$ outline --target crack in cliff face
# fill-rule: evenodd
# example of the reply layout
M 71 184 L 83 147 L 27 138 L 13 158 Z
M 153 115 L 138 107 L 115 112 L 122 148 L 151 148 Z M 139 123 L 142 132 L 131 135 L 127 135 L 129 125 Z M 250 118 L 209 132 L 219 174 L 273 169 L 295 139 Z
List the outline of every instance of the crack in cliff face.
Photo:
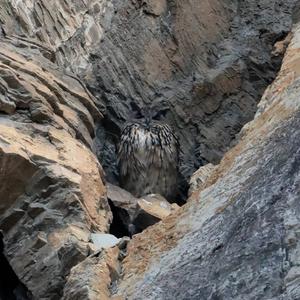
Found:
M 26 287 L 20 280 L 10 265 L 4 253 L 4 248 L 3 237 L 0 232 L 0 271 L 1 269 L 0 276 L 0 299 L 7 300 L 31 300 L 32 296 L 30 292 Z
M 113 215 L 113 218 L 111 223 L 109 232 L 118 238 L 121 238 L 125 236 L 130 237 L 132 236 L 132 233 L 129 231 L 130 217 L 128 213 L 125 209 L 119 208 L 114 205 L 112 201 L 109 200 L 109 204 Z
M 199 166 L 209 163 L 218 163 L 244 124 L 251 120 L 257 109 L 256 105 L 266 87 L 274 79 L 289 39 L 284 38 L 291 26 L 291 11 L 294 0 L 274 0 L 271 6 L 268 0 L 250 1 L 200 1 L 196 0 L 184 1 L 127 1 L 117 0 L 101 2 L 90 0 L 84 2 L 64 1 L 43 2 L 36 0 L 33 7 L 28 1 L 20 3 L 20 9 L 13 9 L 8 4 L 0 8 L 1 35 L 2 47 L 0 53 L 2 75 L 7 74 L 5 82 L 1 81 L 2 91 L 8 84 L 14 106 L 2 97 L 1 134 L 0 143 L 1 149 L 0 158 L 10 158 L 11 154 L 1 148 L 28 153 L 28 162 L 33 162 L 38 170 L 43 169 L 48 174 L 39 174 L 28 182 L 32 175 L 27 163 L 18 165 L 23 178 L 14 197 L 5 195 L 5 189 L 0 191 L 10 204 L 18 197 L 16 206 L 6 210 L 10 216 L 1 224 L 7 232 L 8 256 L 13 266 L 19 266 L 18 273 L 37 297 L 45 296 L 52 300 L 61 295 L 66 275 L 78 267 L 91 251 L 87 246 L 91 229 L 107 233 L 111 216 L 101 178 L 101 169 L 90 151 L 95 125 L 98 121 L 94 150 L 106 171 L 108 181 L 118 184 L 117 151 L 121 130 L 125 122 L 130 121 L 147 105 L 151 104 L 163 123 L 171 125 L 179 136 L 183 152 L 183 161 L 179 170 L 185 182 Z M 152 243 L 155 252 L 162 252 L 156 245 L 164 240 L 164 250 L 173 248 L 179 238 L 177 231 L 171 232 L 179 221 L 173 213 L 173 223 L 164 223 Z M 127 215 L 111 204 L 114 217 L 110 231 L 117 236 L 130 235 Z M 140 264 L 146 266 L 149 261 L 147 255 L 144 262 L 139 258 L 141 253 L 149 254 L 149 240 L 135 250 Z M 227 248 L 218 242 L 212 250 L 215 254 L 222 253 Z M 97 284 L 102 273 L 91 264 L 89 271 L 94 271 Z M 137 232 L 154 223 L 153 219 L 143 223 Z M 41 44 L 22 38 L 23 34 L 36 38 Z M 105 265 L 111 281 L 115 279 L 110 267 Z M 9 173 L 4 184 L 10 188 L 9 179 L 16 178 Z M 47 273 L 47 278 L 41 282 L 40 273 Z M 69 76 L 65 70 L 74 70 L 75 76 Z M 1 171 L 11 171 L 7 163 Z M 223 213 L 232 203 L 230 203 L 217 213 Z M 77 273 L 82 275 L 88 280 L 90 273 Z M 147 234 L 134 237 L 148 239 Z M 105 114 L 103 121 L 98 109 Z M 63 16 L 58 8 L 64 6 Z M 53 45 L 58 48 L 54 56 Z M 143 212 L 138 219 L 144 221 Z M 49 140 L 49 127 L 52 133 Z
M 188 4 L 173 3 L 171 7 L 162 5 L 155 18 L 146 14 L 138 15 L 137 12 L 150 11 L 157 9 L 152 1 L 134 2 L 134 5 L 116 1 L 114 5 L 114 14 L 106 30 L 99 48 L 92 50 L 91 57 L 93 72 L 89 71 L 87 85 L 92 92 L 106 107 L 103 122 L 98 125 L 95 142 L 95 150 L 110 182 L 118 184 L 117 150 L 121 131 L 125 123 L 132 120 L 149 103 L 155 107 L 155 114 L 161 114 L 161 121 L 172 126 L 180 139 L 183 155 L 180 173 L 183 178 L 183 195 L 187 195 L 185 182 L 189 181 L 191 174 L 201 166 L 210 163 L 217 164 L 236 138 L 243 125 L 252 119 L 257 109 L 257 104 L 265 89 L 275 77 L 280 67 L 282 58 L 286 47 L 285 38 L 291 27 L 291 12 L 294 1 L 283 2 L 279 0 L 271 6 L 266 0 L 261 0 L 257 3 L 229 1 L 225 3 L 214 1 L 208 4 L 201 4 L 194 1 Z M 197 18 L 197 10 L 202 16 L 204 10 L 210 17 Z M 211 26 L 211 17 L 219 20 L 219 24 Z M 88 74 L 80 73 L 83 77 Z

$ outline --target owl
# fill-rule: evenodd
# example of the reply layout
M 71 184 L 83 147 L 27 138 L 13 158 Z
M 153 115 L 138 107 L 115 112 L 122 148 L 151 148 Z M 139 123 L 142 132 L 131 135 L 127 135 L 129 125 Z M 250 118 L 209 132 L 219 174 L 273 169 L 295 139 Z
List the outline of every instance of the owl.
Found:
M 178 175 L 179 153 L 180 152 L 179 141 L 177 137 L 169 125 L 147 118 L 143 121 L 138 121 L 127 124 L 124 128 L 121 134 L 121 139 L 118 152 L 118 161 L 120 177 L 120 183 L 121 187 L 132 193 L 135 197 L 141 197 L 145 195 L 154 193 L 162 195 L 171 202 L 175 201 L 178 188 Z

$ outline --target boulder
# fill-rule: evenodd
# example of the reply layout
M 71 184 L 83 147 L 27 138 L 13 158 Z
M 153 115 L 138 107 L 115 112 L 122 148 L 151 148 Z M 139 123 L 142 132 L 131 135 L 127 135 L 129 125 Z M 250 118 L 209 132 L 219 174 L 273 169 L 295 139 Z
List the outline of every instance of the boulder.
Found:
M 111 184 L 107 184 L 107 197 L 111 204 L 113 215 L 114 213 L 114 221 L 110 228 L 112 233 L 115 229 L 120 234 L 120 227 L 125 228 L 122 232 L 131 236 L 134 234 L 141 232 L 148 227 L 158 222 L 169 215 L 171 213 L 180 207 L 176 204 L 170 204 L 163 196 L 156 194 L 147 195 L 141 198 L 135 198 L 132 194 L 117 186 Z
M 173 212 L 180 208 L 176 203 L 170 204 L 165 198 L 160 195 L 156 194 L 150 194 L 138 200 L 136 210 L 134 216 L 132 220 L 132 225 L 131 230 L 136 233 L 141 232 L 148 227 L 151 226 L 165 218 Z

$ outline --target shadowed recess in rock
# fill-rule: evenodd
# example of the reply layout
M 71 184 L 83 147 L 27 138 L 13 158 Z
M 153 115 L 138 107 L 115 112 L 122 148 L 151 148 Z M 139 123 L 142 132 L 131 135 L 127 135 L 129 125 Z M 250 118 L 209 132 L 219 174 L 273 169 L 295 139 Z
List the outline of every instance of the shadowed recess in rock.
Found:
M 122 209 L 115 206 L 112 201 L 108 200 L 113 216 L 113 220 L 110 226 L 110 228 L 109 232 L 115 236 L 119 238 L 121 238 L 125 236 L 127 236 L 131 237 L 132 234 L 129 232 L 128 228 L 129 220 L 129 216 L 125 209 Z
M 3 252 L 4 250 L 4 245 L 2 237 L 2 234 L 0 234 L 0 300 L 31 300 L 32 298 L 29 291 L 26 287 L 19 279 L 10 265 L 8 261 Z
M 179 137 L 183 152 L 182 162 L 180 172 L 186 181 L 199 167 L 208 163 L 217 164 L 228 149 L 243 126 L 252 119 L 256 111 L 258 102 L 267 86 L 277 75 L 288 40 L 284 38 L 291 28 L 291 12 L 295 0 L 276 0 L 271 6 L 269 1 L 213 1 L 205 2 L 192 0 L 187 2 L 171 1 L 153 14 L 153 1 L 148 1 L 142 6 L 125 1 L 117 1 L 111 9 L 107 9 L 107 23 L 104 24 L 105 32 L 101 38 L 101 44 L 91 51 L 89 59 L 91 65 L 84 71 L 74 67 L 74 71 L 82 76 L 90 89 L 102 105 L 106 121 L 99 125 L 96 136 L 95 147 L 98 157 L 106 172 L 108 181 L 114 184 L 118 184 L 118 170 L 116 162 L 116 152 L 118 148 L 118 137 L 125 123 L 131 121 L 148 104 L 155 106 L 154 113 L 162 122 L 171 126 Z M 66 45 L 64 51 L 70 51 Z M 215 24 L 212 20 L 219 20 Z

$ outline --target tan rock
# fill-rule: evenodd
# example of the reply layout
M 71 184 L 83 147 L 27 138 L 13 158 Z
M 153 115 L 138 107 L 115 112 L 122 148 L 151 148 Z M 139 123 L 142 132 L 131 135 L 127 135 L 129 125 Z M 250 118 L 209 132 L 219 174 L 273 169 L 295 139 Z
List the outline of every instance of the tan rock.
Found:
M 164 219 L 179 208 L 179 206 L 175 204 L 170 204 L 165 198 L 160 195 L 154 194 L 150 194 L 138 200 L 138 202 L 135 213 L 133 218 L 131 231 L 132 229 L 133 233 L 137 233 L 141 232 L 150 226 L 151 226 Z
M 137 205 L 138 199 L 133 196 L 132 194 L 125 190 L 117 186 L 107 183 L 106 188 L 107 186 L 107 198 L 111 201 L 112 201 L 115 206 L 121 208 L 126 209 L 124 210 L 128 211 L 129 215 L 133 215 Z
M 149 14 L 156 16 L 160 16 L 166 10 L 167 6 L 167 1 L 165 0 L 142 0 L 143 5 L 144 7 L 144 11 Z
M 118 246 L 104 251 L 97 255 L 89 257 L 79 264 L 72 268 L 70 275 L 68 277 L 64 291 L 64 295 L 62 299 L 66 300 L 70 299 L 74 300 L 78 299 L 97 300 L 101 299 L 105 300 L 111 299 L 111 291 L 110 293 L 111 285 L 118 279 L 120 272 L 120 268 L 118 258 L 119 251 Z
M 176 203 L 170 204 L 165 198 L 160 195 L 156 194 L 150 194 L 138 200 L 138 213 L 137 211 L 136 216 L 139 214 L 148 214 L 160 220 L 161 220 L 166 217 L 173 211 L 177 210 L 179 207 Z
M 205 188 L 205 182 L 209 177 L 212 173 L 215 168 L 215 165 L 211 164 L 208 164 L 204 166 L 199 168 L 192 176 L 190 180 L 190 186 L 188 194 L 191 196 L 193 192 L 198 191 L 200 191 L 204 186 Z
M 132 194 L 119 187 L 115 186 L 111 184 L 107 184 L 107 198 L 111 201 L 114 208 L 114 213 L 118 215 L 114 217 L 121 220 L 124 227 L 130 235 L 138 233 L 142 231 L 148 227 L 160 221 L 179 208 L 178 204 L 171 204 L 162 196 L 157 194 L 153 194 L 147 195 L 139 199 L 134 197 Z
M 273 49 L 272 54 L 275 56 L 283 55 L 285 52 L 291 40 L 292 36 L 292 35 L 290 32 L 284 39 L 276 42 Z
M 4 232 L 5 254 L 14 270 L 29 290 L 37 298 L 51 298 L 54 291 L 63 289 L 63 278 L 68 274 L 71 268 L 90 255 L 89 239 L 91 228 L 105 233 L 108 229 L 111 218 L 111 214 L 106 197 L 106 189 L 103 182 L 103 171 L 91 149 L 92 139 L 94 132 L 94 121 L 102 118 L 101 114 L 95 105 L 93 98 L 76 78 L 57 71 L 57 66 L 42 55 L 44 47 L 36 44 L 33 50 L 28 46 L 30 42 L 22 42 L 29 48 L 23 49 L 17 40 L 2 38 L 0 50 L 0 91 L 7 91 L 6 98 L 0 98 L 0 181 L 0 229 Z M 13 243 L 17 240 L 19 247 Z M 23 10 L 21 3 L 18 9 Z

